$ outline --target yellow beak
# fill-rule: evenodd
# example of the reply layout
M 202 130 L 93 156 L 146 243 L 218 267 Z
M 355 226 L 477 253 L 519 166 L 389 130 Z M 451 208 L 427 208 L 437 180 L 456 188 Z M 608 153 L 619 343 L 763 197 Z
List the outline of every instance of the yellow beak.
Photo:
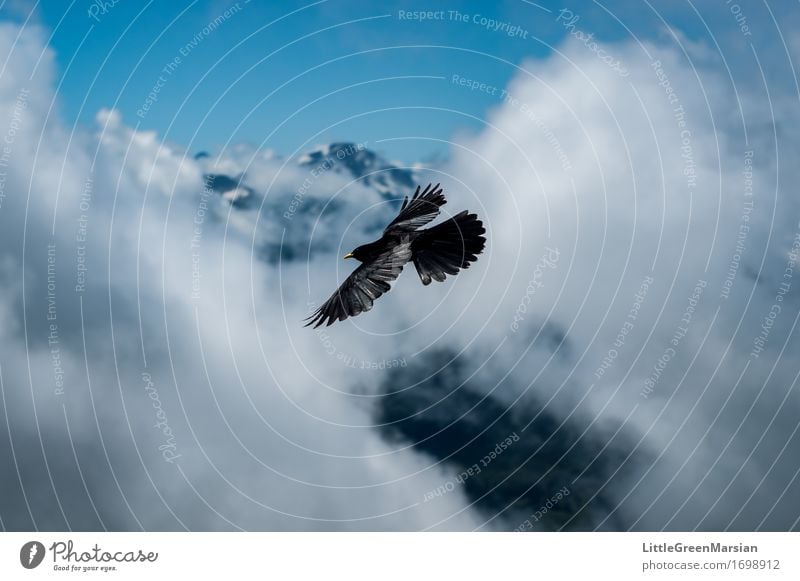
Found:
M 345 259 L 353 258 L 353 253 L 349 253 L 345 255 L 344 254 L 343 259 Z

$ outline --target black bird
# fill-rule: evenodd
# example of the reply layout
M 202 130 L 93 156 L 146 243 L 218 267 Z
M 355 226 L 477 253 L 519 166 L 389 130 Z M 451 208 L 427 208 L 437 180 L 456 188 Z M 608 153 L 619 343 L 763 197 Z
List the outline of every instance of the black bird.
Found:
M 443 282 L 447 274 L 454 275 L 474 262 L 483 250 L 486 240 L 483 236 L 485 229 L 476 214 L 469 214 L 466 210 L 435 226 L 424 230 L 418 229 L 436 218 L 446 201 L 441 188 L 429 184 L 421 194 L 419 185 L 411 199 L 406 196 L 397 217 L 387 226 L 379 240 L 358 247 L 343 257 L 357 259 L 362 263 L 324 304 L 306 319 L 306 327 L 313 324 L 315 328 L 327 322 L 327 326 L 371 309 L 374 301 L 391 288 L 389 282 L 396 279 L 407 262 L 412 261 L 423 284 L 428 285 L 433 280 Z

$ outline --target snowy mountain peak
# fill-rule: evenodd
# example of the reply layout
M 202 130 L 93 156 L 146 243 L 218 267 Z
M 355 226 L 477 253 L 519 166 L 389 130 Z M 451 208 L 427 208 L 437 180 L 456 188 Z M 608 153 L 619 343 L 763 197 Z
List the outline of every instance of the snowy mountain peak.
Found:
M 329 166 L 332 171 L 339 173 L 345 172 L 384 195 L 392 193 L 395 195 L 404 193 L 409 189 L 415 187 L 414 169 L 389 162 L 373 151 L 367 148 L 364 143 L 340 142 L 335 142 L 320 147 L 305 154 L 298 159 L 298 165 L 308 167 L 320 166 L 324 165 Z
M 271 263 L 281 259 L 288 261 L 301 257 L 305 259 L 317 252 L 329 252 L 337 244 L 346 224 L 362 213 L 365 203 L 369 205 L 382 200 L 394 203 L 376 205 L 376 211 L 359 223 L 365 236 L 381 229 L 403 197 L 412 193 L 417 184 L 417 173 L 421 170 L 389 162 L 362 143 L 335 142 L 317 147 L 294 160 L 275 159 L 258 155 L 251 150 L 231 151 L 215 157 L 203 151 L 193 157 L 203 170 L 205 187 L 217 194 L 213 212 L 219 220 L 227 222 L 229 233 L 238 233 L 249 240 L 255 234 L 261 257 Z M 354 194 L 330 199 L 330 193 L 340 186 L 342 178 L 355 182 Z M 287 178 L 274 180 L 277 171 Z M 373 197 L 365 196 L 364 189 L 374 192 Z M 324 211 L 327 215 L 323 221 L 319 219 Z

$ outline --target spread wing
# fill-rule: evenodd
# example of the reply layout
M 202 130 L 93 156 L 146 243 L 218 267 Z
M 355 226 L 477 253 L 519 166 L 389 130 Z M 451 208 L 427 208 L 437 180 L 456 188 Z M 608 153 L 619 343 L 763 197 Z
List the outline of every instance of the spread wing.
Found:
M 421 194 L 419 185 L 411 199 L 406 196 L 397 217 L 386 227 L 384 233 L 407 231 L 415 230 L 434 220 L 439 214 L 439 208 L 445 204 L 446 200 L 438 183 L 433 187 L 430 183 Z
M 307 319 L 306 327 L 313 324 L 315 328 L 325 323 L 329 326 L 336 321 L 341 321 L 350 316 L 355 316 L 371 309 L 375 300 L 390 289 L 389 282 L 395 280 L 401 272 L 404 264 L 410 260 L 412 255 L 410 242 L 403 242 L 396 245 L 379 256 L 371 262 L 362 264 L 354 270 L 329 299 Z

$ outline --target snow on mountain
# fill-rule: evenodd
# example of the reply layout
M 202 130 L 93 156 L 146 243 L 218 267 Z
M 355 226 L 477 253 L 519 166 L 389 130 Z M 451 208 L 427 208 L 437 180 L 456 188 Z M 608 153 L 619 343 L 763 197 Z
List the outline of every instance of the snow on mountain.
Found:
M 270 263 L 286 260 L 305 259 L 318 252 L 333 252 L 341 242 L 341 234 L 354 219 L 358 218 L 353 233 L 356 238 L 369 236 L 381 230 L 404 196 L 414 192 L 420 170 L 393 164 L 360 143 L 338 142 L 318 147 L 293 159 L 280 158 L 269 152 L 266 156 L 240 147 L 215 157 L 202 151 L 193 157 L 203 170 L 206 191 L 215 195 L 209 196 L 216 220 L 227 224 L 229 233 L 254 240 L 257 254 Z
M 370 186 L 383 195 L 390 196 L 399 191 L 405 191 L 416 187 L 413 169 L 401 167 L 397 164 L 388 162 L 377 154 L 361 144 L 342 142 L 338 142 L 323 146 L 302 156 L 297 162 L 302 166 L 311 167 L 333 161 L 332 171 L 339 173 L 348 172 L 353 178 L 363 180 L 364 184 Z

